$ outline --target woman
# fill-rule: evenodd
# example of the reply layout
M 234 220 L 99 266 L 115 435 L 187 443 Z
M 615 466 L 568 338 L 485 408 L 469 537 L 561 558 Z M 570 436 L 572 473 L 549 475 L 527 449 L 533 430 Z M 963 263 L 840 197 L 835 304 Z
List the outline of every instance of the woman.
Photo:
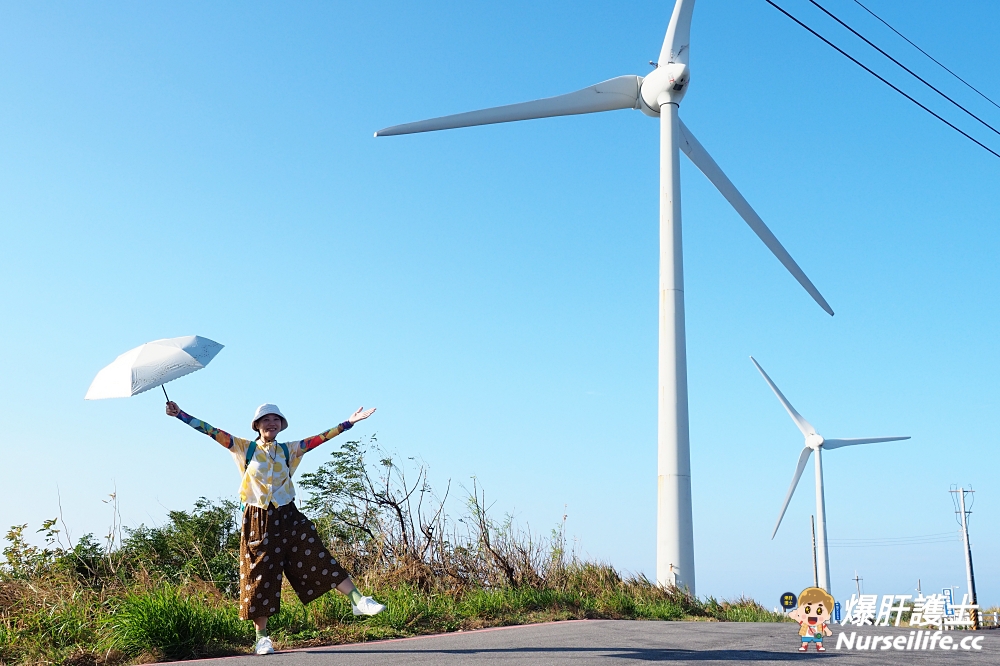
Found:
M 361 595 L 348 575 L 324 547 L 312 522 L 299 512 L 294 503 L 295 491 L 291 478 L 304 454 L 352 427 L 357 422 L 369 417 L 376 410 L 360 408 L 343 423 L 314 437 L 287 443 L 276 442 L 277 434 L 288 427 L 288 422 L 275 404 L 265 404 L 258 407 L 250 425 L 259 436 L 252 441 L 239 438 L 186 414 L 171 400 L 166 407 L 166 415 L 178 418 L 228 448 L 243 475 L 239 496 L 244 508 L 240 547 L 240 618 L 253 620 L 257 634 L 256 654 L 272 654 L 274 650 L 266 629 L 268 618 L 279 611 L 283 572 L 303 603 L 308 603 L 334 588 L 351 599 L 353 615 L 376 615 L 386 607 L 372 599 Z

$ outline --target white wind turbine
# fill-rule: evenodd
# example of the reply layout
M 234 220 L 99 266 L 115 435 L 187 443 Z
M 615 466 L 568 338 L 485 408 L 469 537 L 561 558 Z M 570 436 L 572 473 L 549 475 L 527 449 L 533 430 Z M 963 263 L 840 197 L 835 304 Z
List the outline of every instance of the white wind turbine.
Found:
M 691 495 L 681 222 L 679 148 L 707 176 L 767 247 L 826 312 L 833 316 L 830 306 L 721 169 L 678 117 L 678 106 L 689 85 L 689 37 L 694 0 L 677 0 L 655 69 L 645 77 L 631 75 L 614 78 L 573 93 L 533 101 L 452 115 L 390 127 L 376 132 L 379 137 L 549 117 L 628 109 L 640 109 L 645 115 L 660 119 L 660 257 L 659 300 L 657 582 L 662 585 L 673 584 L 695 591 L 695 573 Z
M 822 466 L 822 451 L 854 445 L 911 439 L 907 436 L 845 439 L 826 439 L 817 433 L 814 427 L 795 410 L 755 359 L 750 358 L 805 438 L 805 445 L 799 456 L 795 472 L 774 528 L 771 538 L 775 536 L 788 505 L 811 454 L 815 451 L 815 473 L 817 529 L 817 565 L 819 586 L 830 592 L 829 577 L 829 557 L 827 539 L 825 500 Z

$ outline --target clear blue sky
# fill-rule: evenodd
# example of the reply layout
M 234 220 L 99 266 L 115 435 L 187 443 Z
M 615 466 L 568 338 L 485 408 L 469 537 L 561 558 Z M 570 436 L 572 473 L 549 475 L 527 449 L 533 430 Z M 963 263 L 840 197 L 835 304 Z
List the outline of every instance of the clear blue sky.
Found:
M 171 395 L 189 412 L 245 437 L 256 405 L 276 401 L 291 419 L 291 437 L 311 435 L 340 421 L 361 403 L 380 409 L 360 430 L 401 455 L 426 459 L 435 486 L 478 478 L 496 508 L 545 533 L 563 517 L 582 554 L 651 575 L 654 569 L 658 123 L 633 110 L 380 140 L 372 132 L 400 122 L 568 92 L 614 76 L 646 73 L 659 51 L 672 3 L 518 2 L 503 3 L 3 3 L 0 7 L 0 219 L 3 233 L 0 402 L 8 467 L 0 525 L 38 522 L 57 513 L 57 488 L 73 534 L 106 532 L 111 513 L 102 501 L 116 486 L 125 524 L 160 523 L 168 509 L 190 508 L 197 497 L 234 496 L 239 476 L 228 454 L 165 415 L 158 391 L 127 400 L 82 401 L 92 376 L 120 353 L 150 339 L 199 333 L 227 345 L 208 369 L 170 384 Z M 948 486 L 971 483 L 979 492 L 971 524 L 982 601 L 1000 602 L 1000 583 L 989 566 L 1000 554 L 1000 487 L 992 412 L 997 401 L 999 160 L 936 121 L 760 1 L 699 0 L 693 20 L 692 82 L 680 114 L 832 304 L 835 318 L 821 311 L 686 159 L 682 166 L 695 527 L 699 593 L 730 597 L 746 592 L 773 606 L 781 592 L 811 584 L 808 518 L 814 509 L 812 477 L 805 475 L 776 540 L 768 539 L 803 440 L 747 358 L 753 353 L 803 415 L 829 437 L 912 435 L 912 441 L 831 451 L 825 458 L 830 539 L 924 535 L 956 528 Z M 870 0 L 873 8 L 967 79 L 997 97 L 999 4 L 985 1 L 954 3 Z M 832 549 L 833 592 L 848 595 L 857 569 L 869 592 L 898 593 L 965 584 L 961 545 L 957 542 L 912 548 Z M 829 6 L 995 124 L 1000 112 L 927 62 L 848 0 L 828 0 Z M 782 3 L 996 148 L 1000 138 L 927 95 L 801 0 Z M 328 457 L 321 448 L 300 469 L 314 469 Z

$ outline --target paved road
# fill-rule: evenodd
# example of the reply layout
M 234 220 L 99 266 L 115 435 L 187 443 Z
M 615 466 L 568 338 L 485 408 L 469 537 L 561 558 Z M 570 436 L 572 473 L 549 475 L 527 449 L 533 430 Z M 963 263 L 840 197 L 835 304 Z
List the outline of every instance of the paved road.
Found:
M 678 664 L 781 664 L 808 659 L 833 659 L 838 666 L 897 664 L 931 665 L 942 664 L 1000 664 L 1000 631 L 979 631 L 981 650 L 898 651 L 893 649 L 870 651 L 835 649 L 839 626 L 827 641 L 827 653 L 798 654 L 797 626 L 787 624 L 614 621 L 594 620 L 531 625 L 370 643 L 315 648 L 277 653 L 268 657 L 236 657 L 199 663 L 223 666 L 261 666 L 264 658 L 269 666 L 371 666 L 389 664 L 424 666 L 508 666 L 554 666 L 627 665 L 661 660 Z M 908 629 L 863 627 L 858 636 L 910 636 Z M 958 640 L 971 634 L 964 632 L 948 632 Z

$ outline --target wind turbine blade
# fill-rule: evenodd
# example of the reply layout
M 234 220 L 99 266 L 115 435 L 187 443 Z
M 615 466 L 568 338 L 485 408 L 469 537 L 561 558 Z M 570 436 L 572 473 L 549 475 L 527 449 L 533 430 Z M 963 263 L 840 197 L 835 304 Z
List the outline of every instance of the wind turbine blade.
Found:
M 834 312 L 825 299 L 730 180 L 684 124 L 680 121 L 681 148 L 690 159 L 708 178 L 737 211 L 755 233 L 782 264 L 822 308 L 832 316 Z
M 776 534 L 791 498 L 812 452 L 812 449 L 805 446 L 800 454 L 795 473 L 787 493 L 772 534 L 771 539 L 773 539 Z
M 905 440 L 910 439 L 909 435 L 899 437 L 858 438 L 852 439 L 830 439 L 824 440 L 823 449 L 834 449 L 854 445 Z
M 762 368 L 755 359 L 751 356 L 751 360 L 764 378 L 783 406 L 789 414 L 802 434 L 807 437 L 811 435 L 817 434 L 813 426 L 796 411 Z
M 385 128 L 375 133 L 375 137 L 399 135 L 550 117 L 601 112 L 621 109 L 638 108 L 639 90 L 643 78 L 633 75 L 614 78 L 575 92 L 528 102 L 508 105 L 452 115 Z
M 690 31 L 693 9 L 695 0 L 677 0 L 671 18 L 659 56 L 658 64 L 662 66 L 668 63 L 688 63 L 690 38 Z

